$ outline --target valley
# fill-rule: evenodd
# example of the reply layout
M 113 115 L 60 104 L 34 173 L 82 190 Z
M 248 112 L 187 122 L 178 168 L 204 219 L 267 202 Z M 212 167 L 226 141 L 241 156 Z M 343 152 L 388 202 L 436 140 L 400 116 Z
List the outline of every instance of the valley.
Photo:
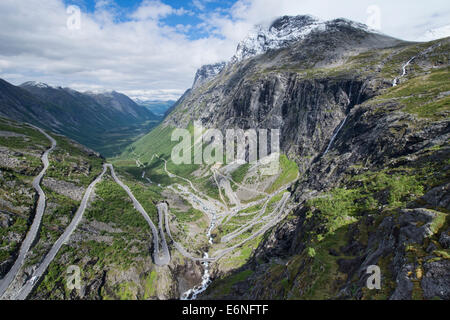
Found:
M 0 116 L 30 123 L 53 132 L 64 135 L 98 152 L 107 158 L 121 153 L 127 145 L 135 141 L 141 136 L 147 133 L 161 121 L 162 116 L 154 114 L 146 108 L 138 105 L 130 98 L 123 94 L 114 91 L 101 93 L 87 92 L 79 92 L 70 88 L 55 87 L 42 83 L 30 81 L 17 86 L 0 79 Z
M 116 92 L 98 94 L 28 82 L 17 87 L 0 80 L 0 299 L 113 300 L 219 299 L 368 300 L 450 299 L 449 159 L 450 117 L 450 37 L 425 43 L 406 42 L 370 30 L 363 25 L 344 19 L 321 22 L 309 16 L 284 17 L 242 40 L 230 61 L 202 67 L 196 74 L 194 84 L 173 106 L 165 105 L 165 117 L 154 114 L 145 107 Z M 175 164 L 172 152 L 178 142 L 171 138 L 176 129 L 186 129 L 191 135 L 198 120 L 205 129 L 212 128 L 224 133 L 229 129 L 280 129 L 278 169 L 274 174 L 264 174 L 267 163 L 250 161 L 249 137 L 241 160 Z M 369 290 L 366 285 L 368 266 L 378 265 L 383 276 L 380 290 Z M 70 290 L 67 285 L 67 271 L 72 265 L 81 268 L 81 290 Z M 203 150 L 216 144 L 202 130 L 200 138 L 190 135 L 189 148 Z
M 43 213 L 43 204 L 33 219 L 21 248 L 19 257 L 7 275 L 2 279 L 1 286 L 2 290 L 1 294 L 3 299 L 25 299 L 32 293 L 34 288 L 42 294 L 42 285 L 50 282 L 48 278 L 47 269 L 51 271 L 60 256 L 60 251 L 75 250 L 73 254 L 77 254 L 78 247 L 73 248 L 71 238 L 76 236 L 76 230 L 82 228 L 85 223 L 85 210 L 89 216 L 90 209 L 88 203 L 96 185 L 100 184 L 108 169 L 114 182 L 120 186 L 132 201 L 133 207 L 147 222 L 151 232 L 151 237 L 146 241 L 148 248 L 153 248 L 153 254 L 148 256 L 154 264 L 154 269 L 170 265 L 171 260 L 165 233 L 169 236 L 173 249 L 177 250 L 181 259 L 188 259 L 194 262 L 210 263 L 219 260 L 254 239 L 260 236 L 268 229 L 281 220 L 284 214 L 288 193 L 284 193 L 282 197 L 278 197 L 288 186 L 283 187 L 272 194 L 264 193 L 267 197 L 241 205 L 238 200 L 233 205 L 224 201 L 224 197 L 211 197 L 198 190 L 201 186 L 195 187 L 196 182 L 176 175 L 167 170 L 167 161 L 163 161 L 156 155 L 155 160 L 164 162 L 164 170 L 168 178 L 177 182 L 173 185 L 168 186 L 165 190 L 173 193 L 169 197 L 176 198 L 191 205 L 191 210 L 202 212 L 203 218 L 208 222 L 203 230 L 205 242 L 192 239 L 200 246 L 210 245 L 214 250 L 202 248 L 203 252 L 199 249 L 190 253 L 192 245 L 180 238 L 179 227 L 190 229 L 193 225 L 180 223 L 177 219 L 173 217 L 166 202 L 151 206 L 153 214 L 151 219 L 145 208 L 135 197 L 132 190 L 118 178 L 112 164 L 104 164 L 102 172 L 86 187 L 83 198 L 72 219 L 63 232 L 51 247 L 47 246 L 47 250 L 42 261 L 30 262 L 32 254 L 27 251 L 39 232 Z M 246 219 L 253 218 L 249 223 L 238 229 L 225 241 L 219 239 L 216 229 L 220 227 L 236 229 L 231 221 L 239 216 L 242 211 Z M 222 188 L 223 184 L 217 183 L 217 194 L 225 193 L 237 199 L 236 194 L 227 183 L 228 188 Z M 31 126 L 53 141 L 53 146 L 44 153 L 44 160 L 57 145 L 55 140 L 41 129 Z M 219 171 L 215 169 L 208 173 L 210 179 L 217 182 Z M 34 181 L 37 181 L 36 188 L 40 188 L 39 183 L 45 173 L 46 167 Z M 232 179 L 220 172 L 220 179 L 229 179 L 235 183 Z M 204 276 L 206 275 L 205 283 L 210 283 L 207 267 Z M 260 212 L 247 212 L 259 207 L 264 203 Z M 186 298 L 195 296 L 199 293 L 185 294 Z M 153 222 L 152 218 L 158 220 L 158 229 Z M 250 186 L 239 185 L 238 188 L 250 188 Z M 226 245 L 215 244 L 216 242 L 231 243 Z M 155 192 L 160 194 L 163 188 L 159 188 Z M 60 261 L 57 268 L 64 268 Z M 46 198 L 42 191 L 41 197 Z M 158 216 L 154 213 L 155 206 Z M 176 261 L 177 265 L 184 262 Z M 149 208 L 148 201 L 145 207 Z M 247 174 L 251 180 L 252 175 Z M 269 202 L 272 206 L 268 208 Z M 48 162 L 43 163 L 48 166 Z

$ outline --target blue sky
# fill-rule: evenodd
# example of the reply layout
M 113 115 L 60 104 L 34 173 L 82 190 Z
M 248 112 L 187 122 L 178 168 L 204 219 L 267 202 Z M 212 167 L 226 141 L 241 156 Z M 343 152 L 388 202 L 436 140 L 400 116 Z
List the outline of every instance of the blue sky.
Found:
M 91 90 L 117 90 L 135 98 L 164 100 L 177 98 L 191 86 L 196 70 L 204 64 L 227 61 L 232 57 L 239 42 L 258 24 L 267 24 L 282 15 L 310 14 L 324 20 L 342 17 L 367 24 L 371 9 L 375 6 L 379 14 L 379 31 L 404 40 L 423 41 L 450 35 L 450 6 L 448 0 L 279 0 L 138 0 L 0 0 L 0 78 L 17 85 L 30 80 L 44 82 L 51 85 L 70 87 L 80 91 Z M 68 28 L 68 22 L 74 16 L 66 10 L 75 4 L 80 10 L 79 29 Z
M 195 0 L 191 1 L 171 0 L 166 0 L 161 2 L 172 7 L 172 8 L 185 10 L 187 14 L 177 15 L 170 15 L 160 19 L 160 23 L 168 26 L 175 27 L 178 25 L 190 26 L 192 28 L 183 29 L 183 32 L 188 38 L 193 40 L 209 36 L 211 34 L 202 28 L 196 27 L 202 24 L 207 16 L 212 13 L 220 15 L 224 17 L 232 18 L 229 14 L 230 9 L 235 5 L 237 1 L 227 0 Z M 104 1 L 105 5 L 116 12 L 115 21 L 118 23 L 126 22 L 133 19 L 129 16 L 146 2 L 143 0 L 116 0 L 114 1 Z M 94 14 L 99 4 L 103 1 L 93 0 L 64 0 L 65 5 L 78 5 L 83 12 Z M 215 35 L 220 38 L 220 33 Z

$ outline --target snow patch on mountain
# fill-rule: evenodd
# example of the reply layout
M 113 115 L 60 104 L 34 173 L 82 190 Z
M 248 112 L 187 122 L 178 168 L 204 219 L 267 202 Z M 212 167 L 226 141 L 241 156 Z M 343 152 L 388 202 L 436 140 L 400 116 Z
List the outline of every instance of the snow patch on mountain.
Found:
M 271 49 L 278 49 L 286 47 L 305 38 L 313 32 L 321 32 L 337 26 L 348 26 L 354 28 L 361 29 L 368 32 L 379 33 L 375 30 L 369 29 L 366 25 L 342 18 L 330 21 L 323 21 L 315 17 L 308 15 L 302 15 L 298 16 L 284 16 L 274 21 L 268 28 L 261 25 L 256 26 L 245 39 L 238 44 L 237 50 L 235 56 L 231 59 L 231 63 L 233 63 L 262 54 Z
M 42 82 L 31 81 L 28 81 L 20 85 L 21 87 L 25 87 L 27 86 L 31 87 L 44 88 L 57 88 Z
M 371 29 L 364 24 L 343 18 L 328 21 L 324 21 L 310 15 L 301 15 L 297 16 L 284 16 L 277 19 L 268 26 L 258 25 L 250 32 L 246 38 L 239 43 L 235 54 L 228 63 L 224 62 L 206 65 L 197 70 L 192 88 L 195 89 L 216 77 L 224 68 L 237 62 L 265 53 L 269 50 L 274 50 L 287 47 L 296 42 L 304 39 L 313 32 L 325 32 L 342 27 L 347 27 L 362 30 L 366 32 L 381 34 L 378 30 Z

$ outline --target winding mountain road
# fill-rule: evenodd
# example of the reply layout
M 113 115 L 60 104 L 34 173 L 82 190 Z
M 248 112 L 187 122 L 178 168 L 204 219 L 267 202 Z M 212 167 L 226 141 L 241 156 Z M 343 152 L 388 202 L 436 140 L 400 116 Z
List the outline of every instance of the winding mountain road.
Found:
M 158 230 L 143 207 L 135 197 L 131 191 L 117 176 L 112 165 L 110 164 L 105 164 L 110 170 L 112 176 L 116 183 L 124 189 L 132 201 L 134 206 L 136 210 L 140 212 L 149 225 L 152 231 L 153 236 L 154 248 L 154 258 L 155 264 L 161 266 L 166 265 L 170 263 L 170 255 L 165 238 L 164 233 L 165 232 L 161 232 L 161 236 L 162 242 L 161 246 L 162 248 L 162 252 L 160 252 L 159 243 L 159 239 Z M 161 213 L 160 215 L 160 223 L 159 221 L 160 231 L 162 228 Z
M 87 206 L 90 197 L 95 187 L 102 179 L 107 170 L 110 169 L 113 178 L 127 193 L 133 202 L 134 206 L 144 217 L 149 224 L 152 230 L 154 241 L 154 256 L 155 264 L 160 265 L 167 265 L 170 261 L 170 256 L 167 244 L 164 235 L 163 212 L 159 212 L 159 230 L 161 234 L 162 244 L 162 255 L 160 254 L 159 247 L 159 242 L 158 231 L 142 206 L 133 195 L 131 191 L 117 176 L 112 165 L 110 164 L 104 164 L 102 173 L 88 186 L 80 205 L 75 215 L 70 224 L 65 231 L 55 243 L 42 262 L 33 274 L 30 280 L 28 280 L 13 299 L 22 300 L 26 299 L 45 272 L 50 264 L 54 259 L 61 248 L 69 239 L 81 221 Z
M 185 178 L 172 173 L 168 171 L 167 166 L 167 160 L 160 158 L 157 154 L 156 156 L 157 158 L 164 161 L 165 165 L 164 164 L 164 169 L 169 178 L 177 178 L 186 181 L 190 186 L 194 192 L 195 192 L 202 197 L 206 199 L 209 203 L 213 203 L 216 205 L 215 206 L 226 208 L 223 203 L 214 199 L 213 199 L 207 195 L 204 194 L 196 188 L 195 187 L 191 180 Z
M 232 183 L 238 187 L 242 189 L 253 193 L 257 193 L 261 195 L 265 195 L 267 196 L 270 195 L 266 192 L 257 190 L 258 189 L 252 189 L 245 186 L 239 183 L 238 183 L 228 176 L 223 174 L 218 170 L 214 169 L 215 171 L 218 175 Z
M 82 219 L 92 192 L 95 188 L 96 184 L 100 182 L 107 170 L 107 165 L 105 164 L 102 172 L 88 187 L 84 195 L 80 205 L 75 215 L 70 224 L 65 231 L 55 243 L 42 262 L 33 274 L 32 278 L 24 285 L 15 298 L 15 299 L 22 300 L 26 299 L 38 281 L 42 276 L 56 256 L 63 244 L 67 242 L 79 224 Z
M 265 202 L 261 210 L 259 210 L 258 214 L 249 222 L 243 225 L 234 231 L 226 235 L 221 238 L 221 242 L 224 243 L 228 242 L 246 231 L 250 229 L 256 224 L 260 223 L 260 219 L 262 215 L 266 212 L 266 209 L 270 200 L 270 198 L 265 201 Z
M 271 220 L 260 229 L 253 233 L 252 235 L 233 246 L 223 249 L 219 250 L 215 252 L 212 258 L 218 260 L 227 254 L 231 252 L 245 243 L 255 238 L 260 235 L 261 235 L 284 219 L 287 214 L 292 208 L 285 209 L 286 204 L 289 197 L 289 193 L 284 193 L 281 202 L 280 200 L 279 210 L 278 214 L 276 214 L 275 218 Z
M 39 231 L 46 204 L 46 197 L 44 192 L 40 186 L 41 181 L 49 166 L 49 162 L 48 157 L 49 153 L 53 151 L 57 144 L 55 139 L 50 136 L 43 130 L 35 126 L 31 125 L 30 126 L 41 132 L 45 137 L 51 141 L 51 147 L 45 151 L 41 158 L 44 166 L 41 172 L 34 179 L 32 183 L 33 187 L 37 191 L 39 196 L 36 209 L 35 216 L 28 232 L 22 244 L 17 258 L 14 264 L 9 271 L 1 281 L 0 284 L 0 298 L 3 296 L 11 283 L 16 277 L 18 272 L 23 265 L 25 258 L 36 238 L 36 236 Z
M 170 229 L 169 220 L 168 205 L 165 203 L 159 203 L 157 206 L 158 211 L 161 218 L 161 214 L 164 214 L 165 218 L 165 223 L 166 231 L 174 246 L 180 253 L 182 255 L 185 257 L 194 261 L 207 262 L 214 261 L 214 259 L 209 258 L 200 258 L 192 256 L 182 245 L 175 241 L 171 233 Z

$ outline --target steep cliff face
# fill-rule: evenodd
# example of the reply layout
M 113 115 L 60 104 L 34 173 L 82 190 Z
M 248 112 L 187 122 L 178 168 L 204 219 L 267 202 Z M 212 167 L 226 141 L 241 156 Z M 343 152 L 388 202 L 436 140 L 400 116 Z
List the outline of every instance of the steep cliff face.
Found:
M 357 299 L 450 299 L 450 269 L 448 240 L 449 234 L 449 140 L 450 134 L 449 111 L 449 38 L 431 43 L 402 46 L 376 53 L 368 52 L 349 60 L 349 67 L 357 60 L 362 59 L 365 67 L 361 70 L 355 69 L 352 77 L 336 75 L 340 70 L 321 74 L 322 70 L 312 70 L 315 80 L 300 80 L 301 85 L 288 93 L 289 99 L 282 104 L 290 112 L 282 119 L 290 119 L 283 123 L 284 139 L 288 139 L 290 131 L 300 142 L 297 150 L 292 150 L 292 145 L 285 143 L 283 148 L 296 158 L 304 174 L 292 191 L 298 204 L 291 217 L 272 231 L 258 248 L 248 264 L 229 276 L 217 272 L 219 280 L 211 287 L 206 297 L 261 299 L 332 299 L 336 298 Z M 380 291 L 366 288 L 367 270 L 370 265 L 380 266 L 382 279 Z M 389 76 L 413 56 L 417 57 L 399 86 L 392 87 Z M 334 102 L 321 112 L 310 107 L 329 103 L 323 96 Z M 240 282 L 234 281 L 236 274 L 247 274 Z M 225 292 L 219 288 L 231 282 L 230 289 Z M 269 92 L 263 102 L 277 96 Z M 375 58 L 378 54 L 385 58 L 381 62 Z M 315 133 L 320 130 L 326 132 L 321 136 Z M 296 109 L 296 100 L 300 107 Z
M 201 120 L 204 126 L 222 129 L 231 128 L 279 128 L 281 132 L 281 150 L 299 165 L 300 179 L 291 190 L 298 206 L 286 220 L 268 234 L 253 255 L 249 263 L 231 274 L 215 267 L 215 280 L 204 298 L 293 299 L 373 298 L 386 299 L 450 298 L 448 237 L 449 129 L 449 38 L 427 43 L 406 43 L 378 34 L 344 20 L 335 20 L 275 49 L 257 50 L 244 59 L 235 59 L 216 77 L 188 93 L 166 119 L 164 126 L 185 127 L 194 120 Z M 379 291 L 366 289 L 367 269 L 370 265 L 380 266 L 382 276 L 382 287 Z M 401 77 L 403 65 L 413 57 L 405 76 Z
M 201 68 L 197 70 L 192 88 L 194 89 L 199 87 L 209 80 L 210 80 L 216 76 L 223 70 L 227 63 L 223 62 L 222 62 L 214 64 L 201 66 Z
M 251 278 L 236 285 L 225 295 L 220 289 L 222 282 L 218 281 L 208 297 L 275 299 L 289 298 L 302 299 L 356 298 L 429 299 L 434 298 L 449 299 L 448 221 L 449 199 L 449 154 L 448 139 L 450 130 L 448 120 L 441 119 L 433 123 L 401 112 L 398 105 L 390 104 L 386 106 L 362 105 L 352 110 L 330 153 L 312 163 L 293 191 L 299 204 L 290 219 L 274 230 L 257 250 L 251 262 L 240 271 L 251 270 L 253 274 Z M 366 287 L 367 268 L 371 265 L 377 265 L 381 268 L 382 280 L 382 290 L 369 291 Z
M 267 35 L 265 39 L 256 37 L 249 47 L 260 48 L 241 59 L 232 59 L 218 75 L 187 91 L 170 112 L 160 127 L 133 145 L 121 160 L 133 164 L 136 157 L 147 163 L 157 178 L 164 170 L 160 163 L 152 162 L 154 152 L 170 159 L 171 145 L 170 134 L 174 128 L 190 128 L 193 121 L 200 121 L 205 128 L 230 129 L 281 129 L 281 152 L 295 163 L 292 170 L 298 178 L 290 188 L 289 214 L 261 237 L 236 249 L 234 253 L 210 265 L 213 283 L 200 298 L 265 299 L 429 299 L 434 298 L 449 299 L 448 199 L 450 86 L 449 79 L 449 38 L 427 43 L 408 43 L 369 30 L 365 27 L 342 19 L 324 22 L 300 18 L 282 18 L 263 33 Z M 178 170 L 181 176 L 200 182 L 208 168 L 192 167 L 181 169 L 168 161 L 170 170 Z M 366 285 L 368 267 L 374 265 L 381 269 L 381 290 L 369 290 Z M 226 246 L 226 225 L 221 225 L 213 231 L 215 247 Z M 260 178 L 237 170 L 235 177 L 245 182 Z M 268 31 L 284 40 L 277 43 L 269 41 Z M 248 190 L 236 189 L 236 194 L 245 200 Z M 214 182 L 205 184 L 205 190 L 214 190 Z M 247 217 L 248 212 L 243 211 L 239 218 Z M 242 224 L 242 220 L 234 220 L 236 225 Z
M 407 45 L 398 40 L 377 34 L 371 33 L 348 22 L 335 21 L 324 23 L 325 28 L 306 34 L 300 41 L 292 42 L 290 46 L 235 63 L 229 63 L 219 76 L 211 78 L 202 85 L 187 92 L 174 107 L 173 112 L 167 116 L 164 125 L 174 127 L 186 127 L 195 120 L 200 120 L 204 126 L 221 129 L 234 128 L 248 129 L 254 128 L 281 129 L 281 149 L 292 158 L 299 161 L 304 171 L 313 159 L 325 151 L 334 131 L 352 107 L 363 102 L 372 97 L 381 89 L 391 86 L 391 81 L 379 76 L 374 69 L 381 68 L 386 62 L 386 56 Z M 391 47 L 381 54 L 375 54 L 370 66 L 364 63 L 364 53 L 383 47 Z M 400 46 L 397 50 L 391 46 Z

